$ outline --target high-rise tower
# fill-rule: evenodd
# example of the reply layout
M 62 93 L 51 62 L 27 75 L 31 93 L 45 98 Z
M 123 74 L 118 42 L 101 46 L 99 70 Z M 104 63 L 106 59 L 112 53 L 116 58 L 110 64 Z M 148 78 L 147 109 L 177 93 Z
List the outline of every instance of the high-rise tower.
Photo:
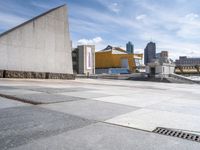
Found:
M 134 45 L 129 41 L 126 45 L 126 51 L 129 53 L 134 53 Z
M 152 42 L 149 42 L 144 50 L 144 64 L 146 65 L 152 61 L 152 60 L 156 58 L 156 44 Z

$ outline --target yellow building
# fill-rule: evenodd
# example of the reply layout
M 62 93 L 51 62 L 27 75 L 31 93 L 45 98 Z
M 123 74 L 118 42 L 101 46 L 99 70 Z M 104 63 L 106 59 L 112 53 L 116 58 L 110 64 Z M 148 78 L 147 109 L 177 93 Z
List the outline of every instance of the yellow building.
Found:
M 101 69 L 118 68 L 126 68 L 130 70 L 131 72 L 135 72 L 137 67 L 136 62 L 139 62 L 135 60 L 142 60 L 143 56 L 143 54 L 132 54 L 128 53 L 124 50 L 120 48 L 116 47 L 108 46 L 106 49 L 99 51 L 95 53 L 95 63 L 96 69 Z

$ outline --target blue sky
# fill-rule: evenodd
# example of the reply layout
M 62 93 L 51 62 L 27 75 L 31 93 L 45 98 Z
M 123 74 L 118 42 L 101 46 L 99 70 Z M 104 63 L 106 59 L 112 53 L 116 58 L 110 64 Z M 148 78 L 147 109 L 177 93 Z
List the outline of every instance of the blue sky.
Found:
M 142 52 L 148 42 L 152 40 L 157 43 L 157 51 L 166 50 L 170 51 L 170 57 L 174 59 L 181 55 L 200 57 L 200 0 L 4 0 L 0 0 L 0 32 L 3 32 L 39 14 L 59 5 L 67 4 L 69 9 L 70 34 L 74 47 L 78 44 L 95 44 L 98 51 L 109 45 L 125 47 L 125 44 L 129 41 L 135 44 L 135 52 Z

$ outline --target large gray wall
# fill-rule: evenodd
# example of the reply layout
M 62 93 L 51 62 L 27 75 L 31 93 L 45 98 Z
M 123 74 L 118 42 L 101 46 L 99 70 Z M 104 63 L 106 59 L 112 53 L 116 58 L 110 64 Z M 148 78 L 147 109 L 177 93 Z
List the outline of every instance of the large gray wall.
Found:
M 28 71 L 43 72 L 62 73 L 66 73 L 73 74 L 72 67 L 71 46 L 70 42 L 69 33 L 68 21 L 67 16 L 67 10 L 66 6 L 62 6 L 55 9 L 51 10 L 47 13 L 40 16 L 12 30 L 7 32 L 0 35 L 0 70 L 5 70 Z

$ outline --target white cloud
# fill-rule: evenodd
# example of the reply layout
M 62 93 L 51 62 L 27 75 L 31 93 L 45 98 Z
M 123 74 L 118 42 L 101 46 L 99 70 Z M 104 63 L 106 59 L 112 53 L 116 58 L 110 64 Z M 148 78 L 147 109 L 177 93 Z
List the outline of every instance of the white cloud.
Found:
M 181 18 L 179 30 L 177 32 L 177 36 L 187 39 L 199 39 L 200 37 L 200 20 L 199 15 L 194 13 L 191 13 L 186 15 L 182 18 Z
M 144 53 L 144 49 L 139 48 L 135 48 L 134 51 L 135 54 L 143 54 Z
M 147 17 L 146 16 L 145 14 L 141 14 L 141 15 L 136 16 L 136 20 L 143 20 Z
M 147 22 L 143 24 L 139 24 L 142 26 L 139 29 L 138 33 L 140 33 L 140 35 L 138 35 L 140 40 L 148 42 L 152 37 L 155 42 L 156 42 L 158 51 L 165 50 L 169 50 L 170 54 L 169 52 L 170 57 L 174 59 L 179 57 L 180 56 L 184 55 L 189 56 L 196 56 L 196 57 L 200 56 L 200 50 L 199 52 L 200 45 L 198 41 L 199 41 L 200 37 L 200 18 L 198 14 L 194 13 L 190 13 L 184 16 L 181 14 L 185 13 L 185 9 L 183 13 L 181 9 L 171 9 L 167 7 L 162 7 L 158 5 L 153 4 L 149 6 L 147 1 L 140 1 L 138 0 L 138 3 L 144 8 L 150 12 L 148 18 L 146 17 Z
M 193 21 L 199 18 L 199 15 L 194 13 L 189 13 L 191 14 L 187 14 L 185 17 L 187 20 L 192 21 Z
M 101 43 L 103 41 L 101 37 L 97 37 L 93 39 L 93 42 L 96 43 Z
M 103 41 L 101 37 L 96 37 L 92 39 L 82 39 L 78 40 L 78 45 L 94 45 L 102 43 Z
M 110 10 L 116 13 L 118 13 L 120 11 L 119 4 L 117 3 L 113 3 L 108 6 Z
M 180 38 L 178 38 L 175 36 L 164 34 L 162 32 L 156 31 L 152 31 L 154 36 L 153 37 L 153 41 L 156 42 L 157 52 L 164 50 L 170 51 L 169 52 L 169 57 L 175 60 L 176 59 L 180 56 L 196 56 L 196 57 L 200 56 L 200 52 L 199 50 L 200 44 L 194 43 L 196 42 L 191 42 L 187 40 L 185 40 L 181 41 Z M 140 38 L 147 42 L 150 40 L 149 37 L 150 33 L 144 33 L 146 34 L 142 34 L 141 33 Z M 145 44 L 144 48 L 146 46 Z
M 106 7 L 111 11 L 115 13 L 121 12 L 119 11 L 121 10 L 120 7 L 119 3 L 115 2 L 112 3 L 107 0 L 97 0 L 99 3 Z
M 77 45 L 95 45 L 96 51 L 101 50 L 104 48 L 105 48 L 105 44 L 103 39 L 100 37 L 96 37 L 92 39 L 82 39 L 78 40 Z
M 182 26 L 181 27 L 180 29 L 177 33 L 177 35 L 180 37 L 187 39 L 195 39 L 200 38 L 200 26 L 193 26 L 186 24 Z
M 123 2 L 120 2 L 120 6 L 118 3 L 112 5 L 120 10 L 114 11 L 118 13 L 122 8 L 128 10 L 120 12 L 123 15 L 113 15 L 113 13 L 104 13 L 95 9 L 89 8 L 81 8 L 82 12 L 78 15 L 88 16 L 86 17 L 91 21 L 86 26 L 88 30 L 81 30 L 96 34 L 100 33 L 106 38 L 107 34 L 112 36 L 112 40 L 107 40 L 113 43 L 107 43 L 106 39 L 105 40 L 101 45 L 105 44 L 104 47 L 108 44 L 123 45 L 127 41 L 131 39 L 139 49 L 138 52 L 142 52 L 148 41 L 152 39 L 157 43 L 158 51 L 165 50 L 169 50 L 172 58 L 178 58 L 179 55 L 193 55 L 200 56 L 200 52 L 198 52 L 200 46 L 199 42 L 200 34 L 200 18 L 198 14 L 194 13 L 190 13 L 183 16 L 183 14 L 187 11 L 183 8 L 179 9 L 172 9 L 169 7 L 159 5 L 156 3 L 149 5 L 149 0 L 133 0 L 135 1 L 134 5 L 137 5 L 138 9 L 136 8 L 132 13 L 124 14 L 131 8 L 131 1 L 130 6 L 122 7 L 125 6 Z M 106 7 L 111 9 L 110 2 L 103 0 L 97 0 L 100 2 Z M 92 39 L 85 39 L 85 43 L 91 42 Z M 125 31 L 123 34 L 119 27 Z M 76 28 L 80 28 L 79 24 Z M 77 22 L 81 22 L 78 19 Z M 139 21 L 133 21 L 137 19 Z M 94 29 L 95 31 L 89 31 Z M 113 37 L 116 35 L 117 38 Z

